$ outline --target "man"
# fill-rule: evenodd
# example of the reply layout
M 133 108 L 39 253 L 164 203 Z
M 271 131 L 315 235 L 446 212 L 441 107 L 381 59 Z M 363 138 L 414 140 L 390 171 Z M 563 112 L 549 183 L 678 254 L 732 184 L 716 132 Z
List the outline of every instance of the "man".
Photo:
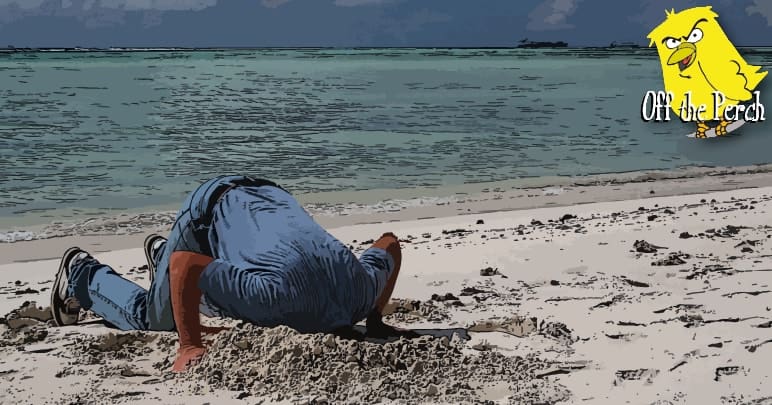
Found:
M 145 250 L 151 282 L 150 290 L 146 290 L 126 279 L 79 248 L 71 248 L 64 253 L 52 290 L 51 306 L 55 322 L 60 326 L 76 324 L 80 310 L 90 310 L 121 330 L 176 330 L 179 335 L 179 347 L 173 370 L 184 371 L 206 353 L 200 334 L 213 331 L 200 325 L 199 311 L 211 316 L 231 317 L 263 326 L 287 325 L 301 332 L 329 332 L 348 327 L 367 317 L 367 334 L 381 337 L 396 330 L 383 324 L 381 317 L 383 309 L 392 294 L 401 263 L 401 252 L 398 239 L 391 233 L 385 234 L 357 259 L 348 248 L 318 225 L 290 194 L 273 182 L 241 176 L 220 176 L 206 182 L 191 193 L 180 210 L 167 240 L 153 234 L 145 240 Z

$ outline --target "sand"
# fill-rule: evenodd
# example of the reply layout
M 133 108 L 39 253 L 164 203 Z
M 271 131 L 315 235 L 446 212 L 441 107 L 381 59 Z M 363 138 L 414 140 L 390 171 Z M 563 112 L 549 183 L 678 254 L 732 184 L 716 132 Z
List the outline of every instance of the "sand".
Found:
M 363 339 L 361 324 L 345 335 L 301 334 L 286 327 L 264 328 L 222 320 L 232 329 L 209 337 L 211 351 L 200 365 L 181 375 L 169 373 L 177 339 L 173 333 L 115 331 L 86 313 L 82 325 L 54 329 L 44 309 L 58 259 L 18 261 L 0 265 L 0 314 L 7 314 L 0 327 L 0 403 L 168 403 L 172 404 L 271 403 L 433 403 L 772 404 L 772 285 L 772 187 L 771 183 L 743 189 L 703 193 L 663 197 L 647 193 L 636 199 L 334 227 L 330 231 L 359 253 L 379 234 L 391 230 L 400 236 L 404 250 L 404 267 L 385 321 L 418 332 L 420 338 Z M 140 247 L 99 252 L 96 257 L 145 286 L 148 280 Z M 645 186 L 662 190 L 661 182 L 648 182 Z M 53 259 L 58 251 L 37 252 Z M 725 176 L 716 183 L 731 184 L 731 178 Z

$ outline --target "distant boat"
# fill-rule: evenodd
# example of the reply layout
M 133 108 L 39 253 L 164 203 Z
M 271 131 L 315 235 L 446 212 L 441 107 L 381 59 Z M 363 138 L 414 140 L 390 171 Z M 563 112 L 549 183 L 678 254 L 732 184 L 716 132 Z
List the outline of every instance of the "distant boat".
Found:
M 5 48 L 0 48 L 0 50 L 4 53 L 28 52 L 33 51 L 35 50 L 32 48 L 27 48 L 21 47 L 23 48 L 16 47 L 12 45 L 9 45 Z
M 569 45 L 565 42 L 561 41 L 554 42 L 544 41 L 529 41 L 526 37 L 526 39 L 521 40 L 517 48 L 526 48 L 530 49 L 539 48 L 565 48 Z
M 632 42 L 619 42 L 613 41 L 609 46 L 609 48 L 641 48 L 639 47 L 641 46 L 636 43 Z

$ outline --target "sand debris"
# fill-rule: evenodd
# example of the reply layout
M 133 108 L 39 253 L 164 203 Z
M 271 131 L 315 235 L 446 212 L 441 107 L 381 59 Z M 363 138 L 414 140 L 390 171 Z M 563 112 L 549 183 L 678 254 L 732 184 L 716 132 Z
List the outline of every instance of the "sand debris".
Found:
M 723 367 L 719 367 L 715 369 L 715 376 L 713 380 L 718 381 L 724 376 L 728 376 L 737 374 L 742 371 L 743 371 L 743 367 L 737 366 L 725 366 Z
M 482 289 L 473 286 L 471 287 L 464 287 L 461 291 L 460 295 L 463 296 L 473 296 L 478 294 L 493 293 L 495 294 L 495 292 Z
M 564 323 L 558 322 L 550 322 L 542 321 L 539 327 L 539 335 L 554 339 L 566 345 L 570 345 L 578 340 Z
M 722 294 L 722 297 L 732 298 L 733 297 L 739 295 L 757 296 L 763 294 L 772 293 L 772 291 L 768 290 L 759 290 L 757 291 L 741 291 L 733 292 Z
M 654 261 L 650 264 L 653 266 L 672 266 L 685 264 L 687 263 L 685 259 L 690 259 L 691 257 L 690 255 L 685 253 L 679 252 L 671 252 L 667 258 L 662 259 Z
M 617 294 L 613 296 L 612 295 L 611 299 L 603 301 L 591 307 L 590 309 L 595 309 L 609 307 L 614 305 L 620 302 L 622 302 L 628 297 L 624 294 Z
M 770 321 L 756 325 L 754 325 L 754 327 L 759 328 L 772 328 L 772 321 Z
M 659 370 L 653 369 L 648 369 L 640 368 L 642 369 L 623 370 L 619 370 L 615 373 L 616 379 L 613 385 L 617 385 L 625 381 L 634 381 L 643 380 L 647 384 L 651 384 L 656 376 L 659 374 Z
M 472 323 L 467 329 L 471 332 L 500 332 L 512 335 L 518 337 L 525 337 L 537 331 L 537 319 L 534 317 L 527 318 L 518 316 L 517 316 L 507 318 L 486 320 Z
M 624 277 L 622 277 L 622 280 L 629 285 L 634 287 L 647 288 L 651 285 L 647 283 L 634 280 Z
M 29 344 L 43 341 L 48 335 L 47 327 L 49 322 L 52 318 L 52 314 L 48 307 L 43 308 L 37 307 L 36 302 L 25 302 L 18 308 L 13 310 L 0 319 L 0 325 L 5 327 L 0 329 L 0 347 L 7 346 L 15 346 Z
M 501 274 L 498 269 L 498 268 L 487 267 L 480 270 L 480 276 L 489 277 L 497 275 L 501 275 Z
M 711 264 L 703 267 L 702 269 L 698 270 L 696 268 L 689 274 L 684 278 L 690 280 L 700 277 L 713 275 L 716 274 L 725 275 L 734 273 L 734 268 L 728 266 L 717 264 Z
M 436 294 L 432 294 L 431 300 L 439 302 L 452 301 L 457 301 L 460 299 L 451 293 L 447 293 L 443 295 Z
M 444 305 L 437 306 L 437 303 L 444 301 L 443 299 L 435 300 L 433 296 L 432 299 L 425 302 L 417 300 L 393 299 L 384 307 L 383 314 L 386 318 L 395 321 L 406 323 L 412 323 L 424 321 L 437 322 L 441 322 L 450 319 L 450 315 L 447 308 L 450 306 L 464 306 L 461 302 L 456 299 L 450 301 Z
M 703 305 L 699 304 L 677 304 L 662 309 L 653 311 L 653 313 L 658 314 L 664 313 L 668 311 L 672 311 L 676 313 L 685 312 L 692 312 L 703 309 Z
M 728 225 L 715 231 L 714 235 L 718 237 L 726 238 L 730 238 L 740 233 L 741 230 L 745 229 L 749 229 L 748 227 Z
M 636 240 L 633 245 L 633 247 L 637 252 L 642 253 L 656 253 L 660 249 L 667 249 L 666 247 L 658 246 L 652 244 L 644 240 Z

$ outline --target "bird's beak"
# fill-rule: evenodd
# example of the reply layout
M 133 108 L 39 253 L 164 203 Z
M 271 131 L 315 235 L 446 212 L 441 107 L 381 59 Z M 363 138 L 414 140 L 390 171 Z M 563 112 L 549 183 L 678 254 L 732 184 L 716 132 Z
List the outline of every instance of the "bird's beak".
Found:
M 682 71 L 689 67 L 694 62 L 697 50 L 695 45 L 688 42 L 684 42 L 674 51 L 668 60 L 667 65 L 673 65 L 678 64 L 680 71 Z

